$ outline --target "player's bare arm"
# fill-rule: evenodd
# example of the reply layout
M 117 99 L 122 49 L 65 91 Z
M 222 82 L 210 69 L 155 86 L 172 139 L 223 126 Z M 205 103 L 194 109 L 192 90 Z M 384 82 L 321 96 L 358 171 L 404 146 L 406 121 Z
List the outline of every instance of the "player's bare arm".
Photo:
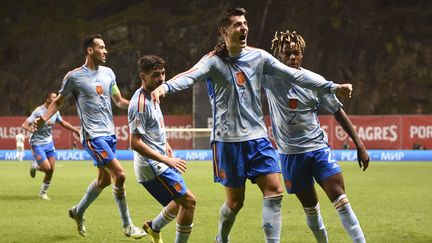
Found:
M 129 105 L 129 100 L 126 99 L 122 97 L 121 93 L 119 92 L 113 95 L 112 96 L 112 100 L 113 100 L 115 105 L 120 108 L 123 109 L 127 109 Z
M 25 120 L 22 125 L 22 128 L 32 133 L 33 133 L 37 130 L 32 126 L 32 123 L 28 123 L 27 120 Z
M 69 123 L 70 122 L 64 121 L 60 121 L 62 122 L 59 122 L 61 126 L 69 130 L 74 133 L 79 137 L 80 135 L 80 131 Z
M 160 104 L 160 96 L 165 97 L 165 96 L 167 92 L 163 86 L 164 85 L 161 85 L 156 88 L 156 89 L 151 92 L 152 102 L 153 100 L 154 104 Z
M 370 159 L 369 155 L 363 143 L 356 132 L 350 120 L 342 108 L 335 113 L 334 112 L 334 117 L 353 141 L 357 149 L 357 158 L 360 168 L 363 167 L 363 172 L 367 169 L 369 165 Z
M 176 169 L 182 173 L 186 172 L 187 167 L 185 161 L 178 158 L 171 157 L 171 158 L 163 155 L 153 149 L 142 141 L 141 136 L 136 134 L 132 134 L 131 141 L 131 148 L 139 153 L 144 156 L 153 160 L 159 161 L 171 167 Z
M 32 126 L 36 130 L 44 125 L 46 121 L 50 119 L 61 107 L 64 102 L 65 98 L 65 97 L 60 94 L 59 94 L 51 103 L 48 108 L 47 111 L 42 117 L 35 119 Z

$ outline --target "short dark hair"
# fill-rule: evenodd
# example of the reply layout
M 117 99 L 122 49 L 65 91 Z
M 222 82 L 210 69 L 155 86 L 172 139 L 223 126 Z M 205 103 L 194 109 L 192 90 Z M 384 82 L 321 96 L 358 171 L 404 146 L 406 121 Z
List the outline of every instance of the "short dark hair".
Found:
M 165 60 L 164 60 L 160 57 L 153 55 L 145 55 L 139 59 L 137 63 L 138 65 L 138 71 L 139 73 L 146 72 L 159 68 L 160 69 L 165 68 L 166 62 Z
M 217 17 L 216 22 L 217 28 L 220 29 L 220 28 L 228 26 L 231 22 L 230 21 L 230 17 L 235 16 L 241 16 L 246 15 L 246 11 L 244 8 L 240 8 L 239 7 L 235 8 L 229 8 L 225 10 Z
M 81 44 L 82 42 L 82 49 L 85 55 L 86 53 L 87 55 L 87 50 L 88 48 L 93 46 L 94 44 L 94 39 L 101 39 L 103 40 L 102 36 L 99 34 L 95 34 L 87 36 L 86 36 L 82 39 Z
M 44 103 L 51 95 L 52 94 L 56 94 L 57 96 L 57 92 L 55 91 L 49 90 L 51 91 L 46 91 L 44 94 L 44 101 L 43 99 Z

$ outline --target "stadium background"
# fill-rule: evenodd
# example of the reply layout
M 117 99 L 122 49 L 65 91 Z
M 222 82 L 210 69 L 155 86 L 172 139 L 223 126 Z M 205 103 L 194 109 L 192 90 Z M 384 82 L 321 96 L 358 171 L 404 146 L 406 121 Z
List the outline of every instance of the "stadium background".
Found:
M 167 78 L 187 69 L 197 62 L 202 55 L 210 51 L 219 38 L 215 25 L 215 17 L 219 11 L 229 5 L 245 7 L 248 11 L 249 33 L 248 44 L 268 51 L 275 30 L 297 30 L 306 38 L 307 46 L 303 61 L 304 66 L 321 74 L 328 79 L 340 82 L 350 82 L 355 86 L 352 100 L 342 100 L 345 109 L 355 124 L 360 135 L 369 149 L 416 149 L 431 148 L 432 138 L 432 104 L 430 94 L 432 90 L 431 73 L 432 59 L 432 26 L 428 14 L 432 9 L 430 1 L 390 1 L 386 0 L 346 1 L 334 0 L 319 2 L 309 0 L 277 1 L 269 0 L 252 3 L 244 0 L 230 1 L 163 1 L 113 0 L 77 1 L 65 0 L 60 3 L 53 1 L 38 0 L 34 1 L 10 1 L 1 3 L 0 16 L 0 99 L 3 104 L 0 108 L 0 149 L 14 149 L 13 139 L 22 122 L 34 108 L 43 102 L 42 97 L 47 90 L 57 91 L 66 72 L 82 64 L 83 56 L 80 46 L 80 38 L 91 33 L 102 33 L 109 51 L 107 65 L 113 69 L 123 96 L 129 99 L 139 84 L 136 69 L 136 59 L 145 54 L 156 54 L 168 60 Z M 210 127 L 211 123 L 206 86 L 204 82 L 190 89 L 168 97 L 161 103 L 164 114 L 172 117 L 167 119 L 167 127 Z M 320 111 L 323 127 L 329 136 L 332 147 L 336 149 L 353 148 L 353 144 L 344 138 L 345 134 L 327 113 Z M 208 137 L 195 138 L 194 132 L 177 132 L 168 135 L 175 149 L 185 149 L 208 148 Z M 128 138 L 125 112 L 114 107 L 120 149 L 127 149 Z M 80 149 L 80 143 L 67 132 L 56 126 L 54 134 L 57 149 L 71 149 L 74 141 Z M 61 110 L 63 116 L 74 125 L 78 125 L 74 100 L 70 98 Z M 263 110 L 268 115 L 266 100 L 263 93 Z M 175 139 L 184 136 L 190 140 Z
M 35 181 L 28 174 L 30 151 L 26 151 L 26 162 L 14 161 L 15 134 L 31 111 L 43 102 L 42 97 L 47 90 L 57 91 L 66 72 L 82 64 L 84 59 L 80 47 L 80 39 L 87 34 L 100 33 L 104 36 L 109 53 L 107 65 L 113 69 L 123 96 L 130 98 L 139 85 L 135 61 L 144 54 L 156 54 L 168 60 L 167 78 L 187 69 L 212 48 L 219 38 L 214 21 L 218 12 L 229 4 L 246 7 L 250 29 L 249 44 L 269 51 L 270 43 L 275 30 L 297 30 L 305 37 L 307 44 L 303 65 L 331 80 L 354 83 L 354 97 L 350 100 L 343 100 L 344 106 L 370 150 L 372 161 L 367 171 L 363 173 L 355 162 L 341 162 L 348 193 L 369 242 L 432 242 L 432 234 L 430 230 L 432 212 L 430 187 L 432 183 L 430 175 L 432 163 L 420 163 L 415 161 L 432 161 L 431 150 L 405 150 L 415 148 L 432 148 L 432 106 L 432 24 L 431 20 L 432 4 L 427 0 L 344 0 L 315 1 L 311 0 L 216 1 L 198 0 L 61 0 L 20 0 L 0 2 L 0 158 L 0 214 L 1 242 L 121 242 L 126 240 L 119 230 L 119 222 L 110 191 L 106 190 L 86 213 L 88 237 L 80 238 L 72 221 L 67 218 L 66 211 L 78 199 L 95 175 L 88 154 L 82 150 L 76 137 L 56 126 L 53 134 L 60 158 L 56 164 L 55 178 L 50 189 L 51 202 L 40 200 L 37 194 L 42 173 L 37 173 Z M 189 163 L 185 179 L 199 200 L 191 242 L 211 242 L 215 233 L 219 208 L 223 201 L 223 188 L 218 184 L 212 183 L 211 161 Z M 169 128 L 209 127 L 209 107 L 205 84 L 199 84 L 190 89 L 164 99 L 162 105 Z M 261 195 L 258 189 L 248 183 L 246 201 L 231 234 L 232 242 L 262 242 L 262 231 L 260 223 Z M 160 205 L 134 181 L 133 163 L 129 160 L 122 160 L 127 173 L 127 192 L 132 218 L 139 224 L 143 218 L 153 218 L 160 210 Z M 284 194 L 282 242 L 313 242 L 313 238 L 304 221 L 304 212 L 294 197 Z M 348 237 L 341 226 L 333 207 L 321 190 L 318 190 L 321 208 L 331 242 L 349 242 Z M 322 123 L 335 149 L 346 148 L 344 137 L 333 118 L 320 110 Z M 193 139 L 194 134 L 188 130 L 167 133 L 177 149 L 195 145 L 208 146 L 208 138 Z M 114 108 L 116 131 L 119 141 L 120 154 L 130 154 L 127 144 L 126 112 Z M 65 119 L 78 126 L 73 98 L 60 110 Z M 184 156 L 189 160 L 206 159 L 209 150 L 193 150 Z M 343 161 L 355 161 L 355 150 L 336 150 Z M 173 242 L 175 224 L 171 224 L 163 232 L 166 242 Z M 407 162 L 376 162 L 380 160 L 400 161 L 413 152 L 422 156 Z M 72 142 L 77 142 L 78 150 L 62 150 L 72 148 Z M 262 106 L 267 115 L 267 103 Z M 378 158 L 373 156 L 379 150 Z

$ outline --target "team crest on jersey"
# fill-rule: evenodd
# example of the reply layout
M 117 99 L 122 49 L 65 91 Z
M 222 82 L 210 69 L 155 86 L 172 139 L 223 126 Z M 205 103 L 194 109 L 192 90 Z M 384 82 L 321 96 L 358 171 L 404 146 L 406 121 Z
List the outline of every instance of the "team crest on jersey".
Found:
M 103 93 L 103 89 L 102 86 L 98 86 L 100 85 L 96 86 L 96 91 L 98 95 L 101 95 Z
M 291 181 L 287 179 L 286 181 L 285 179 L 285 184 L 286 188 L 291 189 L 292 187 Z
M 237 84 L 242 86 L 246 83 L 246 79 L 244 73 L 240 71 L 241 72 L 236 72 L 236 80 Z
M 180 183 L 176 182 L 173 186 L 174 188 L 177 192 L 181 192 L 182 191 L 182 187 Z
M 296 109 L 298 106 L 298 99 L 292 98 L 290 98 L 288 102 L 288 107 L 291 109 Z
M 38 161 L 42 159 L 42 156 L 41 155 L 37 155 L 37 158 L 36 158 Z

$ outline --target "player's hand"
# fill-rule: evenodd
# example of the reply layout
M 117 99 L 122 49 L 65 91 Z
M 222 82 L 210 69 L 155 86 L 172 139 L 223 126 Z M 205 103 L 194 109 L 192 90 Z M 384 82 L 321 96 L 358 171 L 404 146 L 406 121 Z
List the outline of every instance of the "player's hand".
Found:
M 224 41 L 222 41 L 217 44 L 216 45 L 213 50 L 214 54 L 220 57 L 226 54 L 227 54 L 227 50 L 226 45 Z
M 368 153 L 365 148 L 361 148 L 357 150 L 357 158 L 359 165 L 360 169 L 361 168 L 363 167 L 363 171 L 364 171 L 368 168 L 370 160 L 369 154 Z
M 337 84 L 336 91 L 336 95 L 341 98 L 351 98 L 352 92 L 353 91 L 352 84 L 346 83 L 344 84 Z
M 35 119 L 32 124 L 31 127 L 32 132 L 34 132 L 38 130 L 40 128 L 45 124 L 45 120 L 41 117 L 39 117 Z
M 160 96 L 165 97 L 166 93 L 166 92 L 163 86 L 161 85 L 156 88 L 156 89 L 151 92 L 152 101 L 153 101 L 155 106 L 157 105 L 155 104 L 160 104 Z
M 168 160 L 166 162 L 167 165 L 178 170 L 179 172 L 184 173 L 185 173 L 187 168 L 186 163 L 185 161 L 178 158 L 168 158 Z

